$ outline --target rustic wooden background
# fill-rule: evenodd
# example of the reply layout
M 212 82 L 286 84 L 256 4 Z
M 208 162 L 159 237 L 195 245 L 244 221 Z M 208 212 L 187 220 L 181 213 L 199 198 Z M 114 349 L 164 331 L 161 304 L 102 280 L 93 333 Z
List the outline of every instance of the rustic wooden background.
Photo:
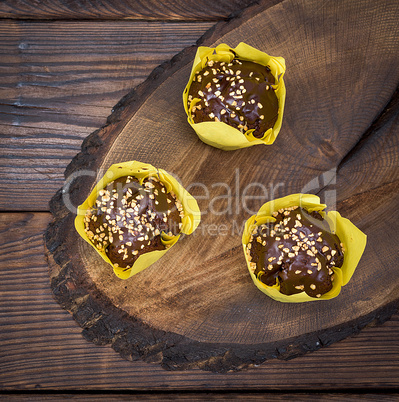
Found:
M 143 82 L 155 67 L 190 45 L 217 22 L 246 7 L 251 1 L 198 2 L 165 0 L 160 2 L 106 1 L 77 2 L 63 1 L 7 1 L 0 2 L 0 77 L 1 148 L 0 159 L 0 240 L 1 264 L 0 301 L 0 391 L 98 390 L 110 389 L 116 392 L 122 390 L 163 392 L 159 396 L 179 398 L 198 396 L 200 392 L 207 392 L 205 397 L 249 398 L 249 391 L 267 391 L 271 400 L 280 398 L 317 399 L 324 395 L 341 399 L 357 396 L 372 399 L 391 398 L 399 386 L 399 313 L 381 326 L 367 328 L 357 335 L 318 351 L 289 361 L 271 360 L 256 368 L 235 373 L 217 374 L 199 371 L 169 372 L 154 364 L 124 361 L 110 347 L 99 347 L 87 342 L 68 313 L 62 310 L 52 297 L 43 247 L 43 233 L 51 219 L 48 204 L 51 197 L 62 186 L 65 167 L 80 149 L 81 142 L 88 134 L 104 125 L 115 104 L 134 87 Z

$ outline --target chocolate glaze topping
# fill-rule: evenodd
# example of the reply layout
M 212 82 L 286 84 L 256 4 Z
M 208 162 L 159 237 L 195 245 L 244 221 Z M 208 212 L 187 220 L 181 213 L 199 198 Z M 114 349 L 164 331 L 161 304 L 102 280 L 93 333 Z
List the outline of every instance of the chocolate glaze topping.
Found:
M 301 207 L 295 206 L 273 212 L 276 222 L 260 225 L 254 230 L 247 248 L 247 255 L 250 261 L 251 269 L 258 279 L 267 285 L 272 286 L 279 282 L 281 294 L 289 295 L 305 292 L 312 297 L 319 297 L 331 290 L 334 278 L 333 267 L 341 267 L 344 259 L 343 246 L 338 237 L 332 233 L 326 220 L 316 211 L 309 213 Z
M 267 130 L 275 125 L 278 115 L 278 100 L 272 85 L 276 82 L 269 68 L 253 62 L 234 59 L 230 63 L 209 61 L 205 68 L 197 72 L 189 89 L 188 100 L 189 109 L 191 101 L 197 98 L 201 100 L 191 107 L 190 113 L 195 123 L 207 121 L 221 121 L 243 132 L 254 128 L 253 136 L 261 139 Z
M 140 255 L 151 251 L 166 249 L 161 240 L 161 232 L 171 235 L 176 235 L 180 232 L 181 224 L 181 218 L 184 216 L 182 206 L 173 193 L 167 193 L 166 187 L 155 177 L 144 179 L 142 186 L 135 177 L 127 176 L 118 179 L 108 184 L 106 188 L 100 191 L 94 206 L 85 215 L 85 230 L 89 238 L 98 249 L 105 252 L 113 264 L 118 264 L 119 267 L 129 269 Z

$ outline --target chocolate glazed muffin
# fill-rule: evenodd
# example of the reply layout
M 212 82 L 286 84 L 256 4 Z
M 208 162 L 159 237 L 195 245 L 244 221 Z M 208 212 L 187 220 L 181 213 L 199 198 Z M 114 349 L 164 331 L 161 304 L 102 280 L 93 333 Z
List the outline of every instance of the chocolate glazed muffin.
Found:
M 86 233 L 89 238 L 98 249 L 105 252 L 113 264 L 122 268 L 130 269 L 141 254 L 156 250 L 162 250 L 166 248 L 161 239 L 162 232 L 170 236 L 179 234 L 182 225 L 181 220 L 184 215 L 182 207 L 180 203 L 172 192 L 168 193 L 165 186 L 156 178 L 152 177 L 145 179 L 141 185 L 135 177 L 127 176 L 118 179 L 108 184 L 104 189 L 100 191 L 94 206 L 87 212 L 84 220 Z
M 331 233 L 328 223 L 317 211 L 309 213 L 301 207 L 295 206 L 279 210 L 273 213 L 276 221 L 258 226 L 253 232 L 247 248 L 247 253 L 251 268 L 258 279 L 267 285 L 272 286 L 279 282 L 281 294 L 289 295 L 304 292 L 311 297 L 320 297 L 332 289 L 334 277 L 333 267 L 342 267 L 344 256 L 343 245 L 335 234 Z
M 277 120 L 279 107 L 277 97 L 272 86 L 275 82 L 274 76 L 268 67 L 249 61 L 234 59 L 229 63 L 212 61 L 208 61 L 207 66 L 195 75 L 188 94 L 188 104 L 189 110 L 191 101 L 198 98 L 200 102 L 192 104 L 190 112 L 194 123 L 209 121 L 223 122 L 243 132 L 253 129 L 253 137 L 262 138 L 267 130 L 273 127 Z

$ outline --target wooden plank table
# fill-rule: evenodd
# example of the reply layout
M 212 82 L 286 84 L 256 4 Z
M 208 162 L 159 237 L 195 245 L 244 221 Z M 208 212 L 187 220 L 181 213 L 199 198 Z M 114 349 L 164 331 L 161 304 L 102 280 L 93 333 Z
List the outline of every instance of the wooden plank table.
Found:
M 40 399 L 65 396 L 65 392 L 112 391 L 108 398 L 127 398 L 125 391 L 133 393 L 138 398 L 202 398 L 249 399 L 267 396 L 271 400 L 294 398 L 301 400 L 329 398 L 342 400 L 354 398 L 387 400 L 396 396 L 399 385 L 399 314 L 395 313 L 390 320 L 378 326 L 370 326 L 354 336 L 312 353 L 288 361 L 271 359 L 258 367 L 236 372 L 219 374 L 197 370 L 181 371 L 166 371 L 156 364 L 125 361 L 108 346 L 96 346 L 86 341 L 71 316 L 56 303 L 50 290 L 47 263 L 44 255 L 43 234 L 51 219 L 48 202 L 63 183 L 63 172 L 70 161 L 79 151 L 82 140 L 92 132 L 105 124 L 115 104 L 134 87 L 143 82 L 155 67 L 191 45 L 216 23 L 248 6 L 252 1 L 199 2 L 174 0 L 152 1 L 137 4 L 133 1 L 69 2 L 62 0 L 37 2 L 8 0 L 0 3 L 0 76 L 0 123 L 1 127 L 0 148 L 0 250 L 1 256 L 0 311 L 0 391 L 9 399 L 27 396 Z

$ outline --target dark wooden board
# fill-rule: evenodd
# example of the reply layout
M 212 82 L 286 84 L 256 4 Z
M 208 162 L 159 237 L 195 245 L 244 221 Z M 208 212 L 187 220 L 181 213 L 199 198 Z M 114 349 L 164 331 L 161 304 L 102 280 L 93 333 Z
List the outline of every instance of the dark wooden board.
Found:
M 201 143 L 186 123 L 181 103 L 181 94 L 187 79 L 195 49 L 188 49 L 154 72 L 145 83 L 126 97 L 117 107 L 107 126 L 92 135 L 84 142 L 82 153 L 77 156 L 66 171 L 67 176 L 83 168 L 97 172 L 116 162 L 135 159 L 152 163 L 178 175 L 185 186 L 200 182 L 209 188 L 211 201 L 220 195 L 215 184 L 221 182 L 229 185 L 233 193 L 241 195 L 246 183 L 257 182 L 274 188 L 274 198 L 307 189 L 327 198 L 333 193 L 336 208 L 369 236 L 367 248 L 354 277 L 338 298 L 326 302 L 291 305 L 274 302 L 255 289 L 248 275 L 243 258 L 239 231 L 234 229 L 233 222 L 240 226 L 250 215 L 238 207 L 229 216 L 210 213 L 207 202 L 200 202 L 201 211 L 206 212 L 197 233 L 172 249 L 162 260 L 128 281 L 120 281 L 78 236 L 73 227 L 73 215 L 63 206 L 61 190 L 53 199 L 52 208 L 55 220 L 46 234 L 53 293 L 61 305 L 73 313 L 86 338 L 97 344 L 110 344 L 126 359 L 144 358 L 170 369 L 184 369 L 198 367 L 205 370 L 223 371 L 256 365 L 271 357 L 290 358 L 332 343 L 356 332 L 373 320 L 384 321 L 398 306 L 398 286 L 396 227 L 399 217 L 391 213 L 398 204 L 398 72 L 396 67 L 398 58 L 396 21 L 399 11 L 397 2 L 323 3 L 312 1 L 302 4 L 287 0 L 270 8 L 265 3 L 249 8 L 241 17 L 219 25 L 204 38 L 203 43 L 211 45 L 225 41 L 234 46 L 242 40 L 274 55 L 284 55 L 288 66 L 286 82 L 288 96 L 282 132 L 272 147 L 257 147 L 225 153 Z M 86 176 L 76 179 L 68 194 L 76 206 L 84 200 L 94 182 Z M 207 236 L 207 228 L 222 224 L 229 228 L 229 235 Z M 265 200 L 249 205 L 255 212 Z M 238 195 L 231 200 L 236 203 L 241 200 Z
M 2 20 L 0 24 L 0 70 L 2 77 L 0 88 L 0 210 L 48 211 L 48 203 L 54 194 L 63 184 L 65 167 L 79 150 L 82 140 L 94 130 L 104 124 L 114 105 L 134 87 L 142 83 L 155 67 L 186 47 L 192 45 L 213 24 L 208 22 L 178 22 L 170 23 L 135 21 L 73 21 L 35 22 Z
M 204 392 L 181 392 L 177 393 L 171 392 L 159 393 L 151 391 L 151 393 L 107 393 L 106 397 L 108 401 L 135 401 L 160 400 L 164 401 L 173 400 L 195 401 L 200 400 L 256 400 L 265 400 L 265 396 L 264 392 L 224 392 L 220 393 Z M 329 401 L 350 402 L 354 400 L 361 401 L 391 401 L 397 397 L 397 393 L 388 393 L 384 394 L 378 393 L 333 393 L 329 392 L 323 393 L 316 392 L 311 394 L 307 393 L 284 393 L 280 391 L 277 393 L 267 393 L 267 401 L 287 401 L 287 399 L 294 400 L 298 402 L 311 401 Z M 9 402 L 26 400 L 33 401 L 78 400 L 96 401 L 100 398 L 98 394 L 89 394 L 85 393 L 69 394 L 62 393 L 58 394 L 34 393 L 36 394 L 30 394 L 6 395 Z
M 288 361 L 273 359 L 255 368 L 232 373 L 218 374 L 198 370 L 182 371 L 165 371 L 157 364 L 149 364 L 139 360 L 132 362 L 122 359 L 108 346 L 100 347 L 86 341 L 81 334 L 81 329 L 66 311 L 62 310 L 55 300 L 49 286 L 48 269 L 43 250 L 42 236 L 52 218 L 50 213 L 0 213 L 0 307 L 0 392 L 32 391 L 44 393 L 49 390 L 67 391 L 102 390 L 149 392 L 161 392 L 164 399 L 168 392 L 186 392 L 189 397 L 190 393 L 209 391 L 220 392 L 228 390 L 238 392 L 245 390 L 257 392 L 267 392 L 268 397 L 282 395 L 293 398 L 292 392 L 394 392 L 399 386 L 399 313 L 395 313 L 390 320 L 381 325 L 367 328 L 356 335 L 317 351 Z M 9 400 L 13 395 L 0 395 L 4 399 Z M 66 394 L 65 398 L 71 399 L 75 394 Z
M 232 13 L 236 12 L 254 2 L 253 0 L 221 0 L 216 2 L 208 0 L 199 2 L 191 0 L 187 1 L 179 0 L 164 2 L 149 0 L 142 2 L 131 0 L 95 0 L 87 1 L 51 0 L 41 0 L 40 2 L 28 0 L 3 0 L 0 4 L 0 18 L 37 19 L 93 19 L 114 20 L 133 19 L 138 20 L 142 19 L 149 20 L 214 20 L 226 18 Z M 269 0 L 269 4 L 273 4 L 275 0 Z

